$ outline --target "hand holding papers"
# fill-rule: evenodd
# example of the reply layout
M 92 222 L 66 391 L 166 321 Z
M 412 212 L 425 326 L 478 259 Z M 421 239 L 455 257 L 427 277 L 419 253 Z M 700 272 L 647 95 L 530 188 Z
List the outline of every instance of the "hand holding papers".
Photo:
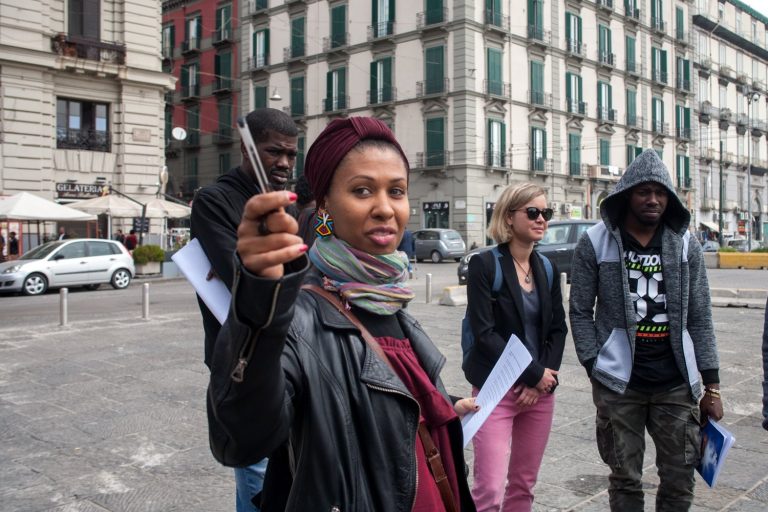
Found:
M 494 409 L 531 362 L 532 357 L 519 338 L 513 334 L 510 338 L 505 348 L 486 381 L 476 398 L 476 403 L 481 409 L 477 412 L 467 414 L 462 421 L 464 436 L 464 448 L 468 444 Z
M 188 281 L 192 284 L 196 292 L 220 323 L 223 324 L 228 315 L 232 295 L 222 280 L 217 277 L 209 277 L 211 265 L 198 240 L 193 238 L 185 247 L 175 253 L 172 258 Z

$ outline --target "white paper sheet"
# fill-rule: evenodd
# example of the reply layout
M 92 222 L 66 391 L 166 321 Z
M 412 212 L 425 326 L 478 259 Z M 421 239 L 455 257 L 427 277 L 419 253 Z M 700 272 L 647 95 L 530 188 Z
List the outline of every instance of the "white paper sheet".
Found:
M 465 448 L 501 400 L 531 362 L 532 357 L 519 338 L 512 334 L 505 348 L 486 381 L 476 397 L 476 404 L 480 405 L 478 412 L 466 414 L 462 421 Z
M 208 280 L 207 279 L 212 267 L 200 244 L 196 239 L 192 239 L 188 244 L 174 254 L 172 259 L 186 278 L 193 286 L 195 290 L 209 309 L 222 325 L 228 316 L 231 299 L 231 293 L 223 281 L 215 276 Z

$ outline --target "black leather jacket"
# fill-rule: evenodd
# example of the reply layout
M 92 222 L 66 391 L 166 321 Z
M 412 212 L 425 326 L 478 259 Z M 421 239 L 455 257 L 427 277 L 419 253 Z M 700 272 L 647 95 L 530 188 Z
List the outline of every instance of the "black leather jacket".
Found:
M 303 268 L 275 281 L 251 275 L 237 262 L 232 309 L 215 345 L 208 397 L 210 441 L 215 456 L 224 465 L 245 466 L 270 456 L 261 510 L 318 511 L 411 511 L 415 497 L 417 482 L 415 447 L 420 406 L 388 366 L 367 348 L 357 329 L 331 305 L 299 287 L 304 279 L 319 284 L 319 275 L 307 274 L 308 260 L 304 257 L 298 261 Z M 397 318 L 431 381 L 448 397 L 438 376 L 446 360 L 414 319 L 402 310 Z M 443 463 L 456 465 L 463 511 L 475 511 L 466 482 L 460 422 L 450 423 L 453 459 Z M 239 383 L 231 377 L 243 368 L 242 360 L 248 360 Z

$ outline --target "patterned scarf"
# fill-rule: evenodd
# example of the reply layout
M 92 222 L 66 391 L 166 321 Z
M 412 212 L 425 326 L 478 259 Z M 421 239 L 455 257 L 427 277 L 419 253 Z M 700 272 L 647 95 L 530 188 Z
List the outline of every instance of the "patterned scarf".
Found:
M 318 237 L 309 252 L 309 258 L 324 276 L 325 288 L 338 292 L 345 301 L 372 313 L 382 315 L 393 315 L 415 296 L 413 291 L 402 284 L 408 279 L 407 262 L 400 251 L 384 255 L 372 255 L 354 248 L 333 236 L 323 238 Z

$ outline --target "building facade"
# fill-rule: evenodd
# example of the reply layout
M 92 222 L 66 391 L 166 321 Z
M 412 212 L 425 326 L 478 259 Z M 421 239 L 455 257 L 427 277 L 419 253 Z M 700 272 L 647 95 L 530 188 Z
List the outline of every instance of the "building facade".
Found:
M 159 25 L 161 9 L 154 0 L 136 0 L 128 4 L 115 0 L 31 0 L 24 2 L 4 3 L 0 16 L 0 128 L 0 194 L 8 195 L 27 190 L 47 199 L 67 200 L 97 196 L 106 184 L 139 200 L 154 197 L 163 163 L 163 93 L 173 85 L 170 77 L 161 71 Z
M 695 164 L 699 200 L 697 212 L 700 224 L 713 232 L 721 232 L 727 236 L 749 236 L 750 227 L 753 240 L 764 240 L 768 234 L 766 174 L 768 170 L 766 136 L 768 132 L 768 106 L 766 90 L 766 67 L 768 63 L 768 18 L 738 1 L 698 0 L 694 3 L 693 22 L 695 115 L 693 119 L 698 148 Z
M 532 180 L 545 188 L 559 218 L 597 218 L 600 205 L 632 159 L 644 149 L 656 150 L 670 170 L 679 195 L 691 211 L 695 230 L 712 228 L 711 160 L 712 126 L 701 113 L 707 100 L 711 112 L 719 106 L 703 83 L 701 57 L 725 39 L 727 61 L 744 63 L 725 89 L 734 112 L 726 155 L 748 145 L 753 153 L 751 192 L 760 225 L 764 225 L 765 191 L 760 165 L 765 157 L 765 95 L 757 102 L 747 131 L 738 127 L 737 85 L 744 85 L 743 73 L 750 75 L 749 87 L 762 91 L 766 62 L 758 44 L 736 51 L 738 44 L 701 24 L 702 13 L 739 8 L 739 1 L 631 0 L 419 1 L 374 0 L 366 1 L 237 0 L 231 7 L 231 25 L 220 14 L 226 3 L 171 0 L 164 3 L 167 21 L 174 6 L 183 11 L 172 24 L 177 35 L 183 26 L 188 41 L 202 33 L 200 52 L 173 50 L 173 67 L 214 62 L 212 71 L 200 71 L 200 96 L 173 107 L 168 127 L 186 125 L 188 134 L 200 131 L 200 147 L 174 151 L 184 145 L 169 141 L 169 166 L 185 169 L 179 176 L 184 195 L 208 182 L 238 160 L 237 148 L 213 143 L 216 134 L 230 133 L 236 113 L 268 105 L 290 113 L 301 128 L 296 174 L 303 172 L 303 151 L 334 116 L 373 115 L 391 126 L 411 160 L 411 228 L 443 227 L 458 229 L 468 243 L 487 244 L 485 231 L 499 193 L 510 183 Z M 746 209 L 746 192 L 736 194 L 745 167 L 736 165 L 725 168 L 727 205 L 723 230 L 737 232 L 740 212 Z M 743 30 L 755 30 L 748 39 L 765 40 L 765 18 L 742 5 Z M 219 46 L 192 22 L 202 12 L 202 26 L 214 35 L 225 26 L 234 34 L 234 43 Z M 217 95 L 215 85 L 205 89 L 204 82 L 229 79 L 222 71 L 232 72 L 232 86 Z M 224 50 L 233 52 L 230 68 L 215 64 Z M 211 156 L 204 157 L 205 135 L 210 135 Z M 753 142 L 737 142 L 737 133 L 753 135 Z M 231 100 L 232 114 L 221 104 Z M 199 115 L 190 107 L 199 104 Z
M 234 124 L 238 116 L 238 107 L 241 87 L 239 54 L 240 38 L 248 35 L 241 32 L 238 21 L 239 3 L 235 0 L 222 2 L 218 0 L 167 0 L 162 3 L 163 21 L 161 30 L 163 69 L 177 78 L 175 90 L 167 94 L 165 116 L 165 152 L 169 174 L 168 193 L 187 201 L 191 200 L 196 189 L 212 182 L 220 175 L 239 163 L 239 140 L 234 132 Z

